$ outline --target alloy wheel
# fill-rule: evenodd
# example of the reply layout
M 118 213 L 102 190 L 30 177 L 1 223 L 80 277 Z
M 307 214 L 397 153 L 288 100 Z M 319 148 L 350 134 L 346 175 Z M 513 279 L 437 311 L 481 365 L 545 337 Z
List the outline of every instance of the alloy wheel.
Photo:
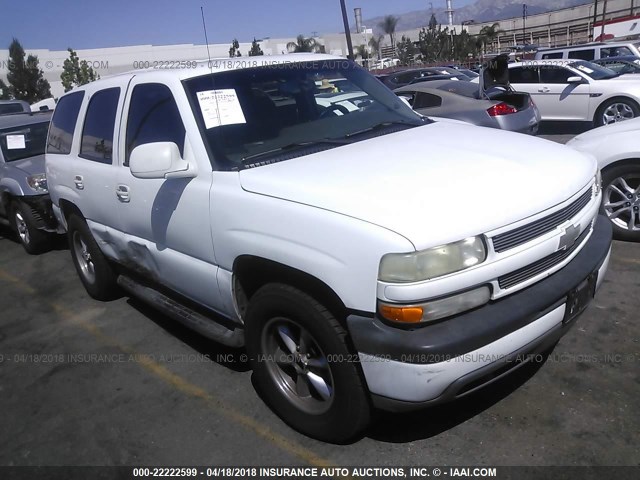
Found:
M 82 274 L 89 283 L 94 283 L 96 278 L 95 267 L 92 257 L 85 242 L 82 238 L 81 234 L 76 230 L 73 234 L 73 245 L 74 253 Z
M 604 111 L 602 115 L 602 120 L 604 125 L 615 123 L 635 118 L 635 114 L 632 108 L 628 104 L 624 103 L 613 103 L 607 107 Z
M 322 351 L 313 336 L 304 328 L 292 320 L 284 317 L 276 317 L 269 320 L 262 331 L 261 344 L 265 356 L 258 361 L 266 361 L 269 374 L 284 396 L 293 404 L 301 410 L 313 414 L 322 414 L 330 408 L 334 398 L 334 382 L 329 363 L 326 356 Z
M 16 228 L 21 241 L 24 245 L 29 245 L 31 239 L 28 227 L 26 222 L 21 212 L 17 211 L 15 215 Z
M 616 178 L 605 188 L 604 193 L 603 206 L 606 214 L 612 223 L 623 229 L 630 231 L 640 231 L 640 174 L 635 174 Z

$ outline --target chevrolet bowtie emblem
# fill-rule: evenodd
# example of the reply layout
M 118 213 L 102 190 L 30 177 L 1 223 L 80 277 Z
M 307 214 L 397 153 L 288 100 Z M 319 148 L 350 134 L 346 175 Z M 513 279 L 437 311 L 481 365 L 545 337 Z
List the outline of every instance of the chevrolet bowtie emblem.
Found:
M 558 250 L 566 250 L 574 245 L 576 241 L 580 234 L 580 227 L 576 225 L 571 226 L 566 228 L 564 234 L 560 238 Z

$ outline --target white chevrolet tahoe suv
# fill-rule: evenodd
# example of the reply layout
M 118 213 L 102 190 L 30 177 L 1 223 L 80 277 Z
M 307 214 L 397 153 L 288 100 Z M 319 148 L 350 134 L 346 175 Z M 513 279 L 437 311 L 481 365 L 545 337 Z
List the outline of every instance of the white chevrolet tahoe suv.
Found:
M 205 62 L 192 69 L 139 71 L 103 79 L 66 93 L 59 101 L 50 128 L 46 161 L 48 182 L 56 216 L 67 230 L 72 259 L 89 295 L 104 300 L 123 290 L 148 302 L 166 314 L 221 344 L 246 348 L 258 388 L 274 411 L 293 427 L 315 438 L 338 442 L 346 441 L 365 429 L 373 407 L 391 410 L 413 409 L 465 396 L 523 364 L 532 354 L 549 350 L 582 312 L 603 279 L 610 253 L 611 223 L 599 216 L 600 182 L 595 160 L 565 147 L 528 136 L 461 124 L 434 121 L 415 113 L 379 81 L 352 62 L 325 55 L 303 54 Z M 317 87 L 338 78 L 349 82 L 350 95 Z M 332 103 L 331 95 L 346 97 Z

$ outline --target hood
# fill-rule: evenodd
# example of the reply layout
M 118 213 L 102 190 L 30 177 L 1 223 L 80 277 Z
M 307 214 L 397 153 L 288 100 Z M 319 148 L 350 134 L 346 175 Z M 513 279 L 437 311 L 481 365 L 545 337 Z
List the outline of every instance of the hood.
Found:
M 573 143 L 576 141 L 601 139 L 604 140 L 611 135 L 616 134 L 635 131 L 640 135 L 640 118 L 636 118 L 634 119 L 628 120 L 596 128 L 583 133 L 570 140 L 567 144 Z
M 20 171 L 26 175 L 30 175 L 46 173 L 45 166 L 45 155 L 43 154 L 11 162 L 6 165 L 10 167 Z
M 595 160 L 557 143 L 528 136 L 494 129 L 440 122 L 431 124 L 324 151 L 314 154 L 239 172 L 241 186 L 247 191 L 300 203 L 350 216 L 394 231 L 410 240 L 417 249 L 432 247 L 490 231 L 538 213 L 568 199 L 591 180 L 596 171 Z

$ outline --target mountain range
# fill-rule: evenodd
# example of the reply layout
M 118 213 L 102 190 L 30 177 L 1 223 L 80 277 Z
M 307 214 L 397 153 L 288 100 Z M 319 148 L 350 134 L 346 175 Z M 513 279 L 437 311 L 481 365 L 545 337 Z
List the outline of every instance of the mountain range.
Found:
M 471 4 L 456 9 L 456 2 L 453 0 L 454 16 L 454 24 L 460 25 L 464 21 L 473 20 L 477 23 L 486 22 L 494 20 L 498 21 L 504 19 L 522 16 L 523 3 L 526 3 L 528 16 L 592 2 L 588 0 L 478 0 Z M 400 18 L 395 31 L 399 32 L 422 27 L 427 25 L 431 16 L 431 8 L 426 8 L 422 10 L 414 11 L 394 15 Z M 364 25 L 374 29 L 375 34 L 384 34 L 379 24 L 385 17 L 375 17 L 363 21 Z M 448 23 L 445 8 L 434 8 L 433 11 L 439 24 L 444 26 Z M 443 5 L 445 0 L 440 0 Z

